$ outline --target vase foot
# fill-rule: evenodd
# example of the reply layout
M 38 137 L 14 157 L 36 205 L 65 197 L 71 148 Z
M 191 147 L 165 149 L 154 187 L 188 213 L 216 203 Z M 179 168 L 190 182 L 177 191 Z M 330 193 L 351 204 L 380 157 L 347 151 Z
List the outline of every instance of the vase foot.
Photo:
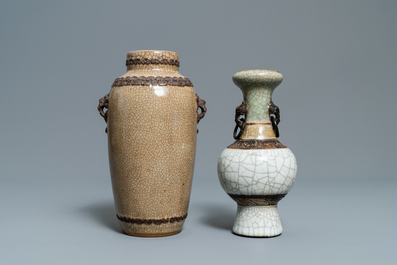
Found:
M 181 231 L 182 230 L 172 232 L 162 233 L 130 233 L 123 230 L 123 232 L 127 235 L 138 237 L 163 237 L 175 235 L 180 233 Z
M 234 234 L 250 237 L 275 237 L 281 235 L 282 231 L 282 227 L 277 209 L 277 205 L 259 206 L 244 206 L 238 205 L 237 216 L 232 230 Z
M 184 224 L 184 220 L 177 221 L 172 222 L 167 222 L 155 224 L 153 222 L 150 224 L 137 224 L 136 222 L 132 222 L 125 218 L 121 220 L 119 217 L 120 225 L 124 233 L 131 236 L 142 237 L 162 237 L 171 236 L 180 233 Z M 135 220 L 134 218 L 130 220 Z

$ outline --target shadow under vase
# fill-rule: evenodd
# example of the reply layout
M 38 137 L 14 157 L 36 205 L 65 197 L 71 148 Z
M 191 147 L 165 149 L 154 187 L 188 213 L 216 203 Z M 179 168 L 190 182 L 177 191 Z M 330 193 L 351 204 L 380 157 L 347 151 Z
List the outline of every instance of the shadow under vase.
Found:
M 115 207 L 113 202 L 101 202 L 103 203 L 98 203 L 84 207 L 80 210 L 87 214 L 98 223 L 103 226 L 117 232 L 122 233 L 123 233 L 116 215 Z
M 201 222 L 206 225 L 211 227 L 224 230 L 228 230 L 230 231 L 233 226 L 236 215 L 235 209 L 231 209 L 230 207 L 226 207 L 223 205 L 219 205 L 205 204 L 200 206 L 200 207 L 203 213 L 204 211 L 204 215 L 200 220 Z

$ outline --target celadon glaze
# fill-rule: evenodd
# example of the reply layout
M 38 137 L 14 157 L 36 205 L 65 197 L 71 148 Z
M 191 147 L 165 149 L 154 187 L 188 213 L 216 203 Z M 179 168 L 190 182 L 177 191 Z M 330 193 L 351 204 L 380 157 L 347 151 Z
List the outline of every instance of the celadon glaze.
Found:
M 240 139 L 223 151 L 218 160 L 218 174 L 221 186 L 229 196 L 237 202 L 238 206 L 237 215 L 232 230 L 235 234 L 252 237 L 273 237 L 282 234 L 282 227 L 276 203 L 283 198 L 291 189 L 295 180 L 297 169 L 296 159 L 291 150 L 277 141 L 270 118 L 269 107 L 272 101 L 272 94 L 274 90 L 282 81 L 283 77 L 278 71 L 268 70 L 248 70 L 236 73 L 233 77 L 234 83 L 242 90 L 247 112 L 245 116 L 246 125 Z
M 108 96 L 107 127 L 110 170 L 117 217 L 124 233 L 135 236 L 152 237 L 167 236 L 179 233 L 182 229 L 188 211 L 196 151 L 197 119 L 198 100 L 192 85 L 190 81 L 179 73 L 179 58 L 177 53 L 168 51 L 141 50 L 127 53 L 127 72 L 115 81 Z
M 257 125 L 248 125 L 245 129 L 241 138 L 244 139 L 265 139 L 276 138 L 272 127 L 270 124 L 270 120 L 268 108 L 271 100 L 273 91 L 283 80 L 283 76 L 278 71 L 268 70 L 248 70 L 237 72 L 233 77 L 233 82 L 242 90 L 243 94 L 244 100 L 249 110 L 246 116 L 246 124 L 255 123 L 262 123 Z

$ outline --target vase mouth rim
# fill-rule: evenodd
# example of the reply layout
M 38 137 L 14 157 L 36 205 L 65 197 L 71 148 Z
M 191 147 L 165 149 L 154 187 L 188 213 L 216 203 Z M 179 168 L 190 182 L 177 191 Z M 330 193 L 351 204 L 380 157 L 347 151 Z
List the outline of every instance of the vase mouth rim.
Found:
M 166 52 L 171 53 L 175 53 L 177 52 L 166 50 L 135 50 L 127 52 L 129 53 L 144 52 L 149 52 L 158 53 L 162 53 Z
M 265 72 L 267 71 L 280 73 L 281 72 L 277 70 L 263 69 L 251 69 L 247 70 L 242 70 L 237 72 L 236 74 L 238 73 L 250 71 L 251 72 L 255 71 L 253 72 Z
M 273 89 L 279 85 L 283 81 L 283 76 L 280 72 L 275 70 L 254 69 L 252 70 L 246 70 L 240 71 L 234 74 L 232 78 L 233 82 L 240 88 L 248 89 L 250 87 L 273 87 Z
M 175 60 L 179 61 L 179 54 L 173 51 L 159 50 L 135 50 L 127 53 L 127 60 L 132 59 L 141 59 L 139 60 L 145 59 L 150 59 L 148 60 L 156 59 L 160 59 L 158 60 L 164 59 L 169 61 L 173 60 L 174 62 Z

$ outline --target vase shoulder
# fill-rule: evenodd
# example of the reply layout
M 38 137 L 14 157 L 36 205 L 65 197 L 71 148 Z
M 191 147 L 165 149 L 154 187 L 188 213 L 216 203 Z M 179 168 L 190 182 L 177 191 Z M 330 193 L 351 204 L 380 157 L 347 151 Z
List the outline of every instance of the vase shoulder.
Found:
M 232 149 L 280 149 L 287 148 L 286 146 L 277 140 L 277 138 L 273 138 L 271 139 L 262 140 L 254 139 L 240 139 L 236 141 L 227 147 L 227 148 Z
M 127 54 L 126 67 L 127 65 L 127 72 L 114 80 L 112 87 L 129 86 L 170 86 L 189 87 L 193 87 L 193 85 L 189 78 L 186 77 L 179 73 L 179 57 L 176 52 L 155 50 L 140 50 L 136 51 L 132 51 Z

